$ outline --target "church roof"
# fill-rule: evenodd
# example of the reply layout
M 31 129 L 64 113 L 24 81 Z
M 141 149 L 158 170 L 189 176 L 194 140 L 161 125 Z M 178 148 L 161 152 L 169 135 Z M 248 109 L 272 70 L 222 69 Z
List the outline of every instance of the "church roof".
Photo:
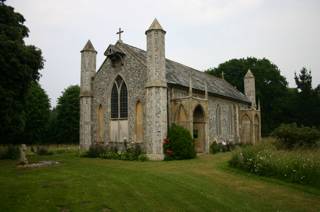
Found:
M 233 86 L 223 79 L 214 76 L 197 70 L 174 61 L 166 59 L 166 68 L 167 74 L 166 72 L 167 83 L 175 85 L 181 85 L 179 86 L 189 87 L 190 73 L 192 77 L 192 85 L 193 89 L 204 91 L 205 89 L 205 84 L 207 84 L 208 93 L 215 95 L 224 97 L 236 100 L 247 103 L 251 103 L 249 99 L 245 95 L 239 91 Z M 118 42 L 117 44 L 126 49 L 143 63 L 146 65 L 146 57 L 147 53 L 143 50 L 129 45 L 127 44 Z

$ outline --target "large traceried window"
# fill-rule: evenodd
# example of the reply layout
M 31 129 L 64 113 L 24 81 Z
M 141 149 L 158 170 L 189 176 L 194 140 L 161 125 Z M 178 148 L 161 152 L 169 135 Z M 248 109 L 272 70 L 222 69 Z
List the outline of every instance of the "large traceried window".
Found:
M 114 119 L 127 119 L 128 115 L 128 100 L 127 87 L 125 83 L 121 77 L 119 76 L 118 76 L 115 81 L 112 88 L 111 97 L 111 118 Z

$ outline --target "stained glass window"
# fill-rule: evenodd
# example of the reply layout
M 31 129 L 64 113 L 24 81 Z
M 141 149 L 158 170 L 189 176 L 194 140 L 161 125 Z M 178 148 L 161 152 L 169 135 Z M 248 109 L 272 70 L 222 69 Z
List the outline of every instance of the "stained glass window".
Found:
M 121 77 L 119 75 L 114 82 L 111 94 L 111 118 L 115 119 L 119 118 L 123 119 L 128 117 L 128 100 L 127 87 L 125 83 Z

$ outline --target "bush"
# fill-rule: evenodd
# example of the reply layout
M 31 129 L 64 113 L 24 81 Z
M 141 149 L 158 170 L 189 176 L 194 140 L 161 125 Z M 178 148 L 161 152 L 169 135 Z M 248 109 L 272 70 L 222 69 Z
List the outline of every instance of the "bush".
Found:
M 262 143 L 255 145 L 236 150 L 233 154 L 231 159 L 228 164 L 233 167 L 239 168 L 244 170 L 258 175 L 275 177 L 286 181 L 298 183 L 303 184 L 308 184 L 313 185 L 320 188 L 320 150 L 296 150 L 292 151 L 284 150 L 277 150 L 275 146 L 270 143 Z
M 165 160 L 174 160 L 188 159 L 195 158 L 196 156 L 195 148 L 194 146 L 194 142 L 188 130 L 180 126 L 173 124 L 172 125 L 169 129 L 168 134 L 168 139 L 165 139 L 164 142 L 163 147 L 165 156 Z
M 298 127 L 296 123 L 291 123 L 293 124 L 284 124 L 280 125 L 277 129 L 276 128 L 272 134 L 272 135 L 276 137 L 278 141 L 280 141 L 283 146 L 287 148 L 302 147 L 313 147 L 317 145 L 317 141 L 319 141 L 320 139 L 320 131 L 315 128 L 305 127 Z
M 145 154 L 141 154 L 138 156 L 138 160 L 141 161 L 148 161 L 149 160 L 147 156 Z
M 51 155 L 54 153 L 48 150 L 50 149 L 46 146 L 37 146 L 36 153 L 39 155 Z
M 143 161 L 147 160 L 147 157 L 142 155 L 144 155 L 142 150 L 139 145 L 134 145 L 128 148 L 126 146 L 125 150 L 120 153 L 118 153 L 118 149 L 113 147 L 100 145 L 92 145 L 89 149 L 84 155 L 86 157 L 96 158 L 99 157 L 105 159 L 127 160 L 133 161 L 134 160 L 139 160 Z
M 236 145 L 232 143 L 221 143 L 213 142 L 210 146 L 210 153 L 213 154 L 220 152 L 225 152 L 232 151 L 235 147 Z
M 102 145 L 94 144 L 96 145 L 91 145 L 89 149 L 85 154 L 85 157 L 96 158 L 101 156 L 105 154 L 106 152 L 107 154 L 107 147 L 106 147 Z
M 20 151 L 19 146 L 13 145 L 9 145 L 7 146 L 1 146 L 0 149 L 0 159 L 13 159 L 11 160 L 19 159 L 20 155 Z

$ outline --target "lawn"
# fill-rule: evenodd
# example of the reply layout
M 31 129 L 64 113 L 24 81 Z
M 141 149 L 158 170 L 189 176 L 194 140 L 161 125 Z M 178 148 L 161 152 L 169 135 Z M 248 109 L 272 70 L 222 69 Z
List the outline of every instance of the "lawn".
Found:
M 227 167 L 227 161 L 232 157 L 230 153 L 211 155 L 204 155 L 192 160 L 166 162 L 162 161 L 134 162 L 84 158 L 80 158 L 74 153 L 62 153 L 48 156 L 36 156 L 35 160 L 56 160 L 61 163 L 56 166 L 33 169 L 17 169 L 14 161 L 4 160 L 0 161 L 0 211 L 320 211 L 320 190 L 310 187 L 283 182 L 279 180 L 260 177 Z

